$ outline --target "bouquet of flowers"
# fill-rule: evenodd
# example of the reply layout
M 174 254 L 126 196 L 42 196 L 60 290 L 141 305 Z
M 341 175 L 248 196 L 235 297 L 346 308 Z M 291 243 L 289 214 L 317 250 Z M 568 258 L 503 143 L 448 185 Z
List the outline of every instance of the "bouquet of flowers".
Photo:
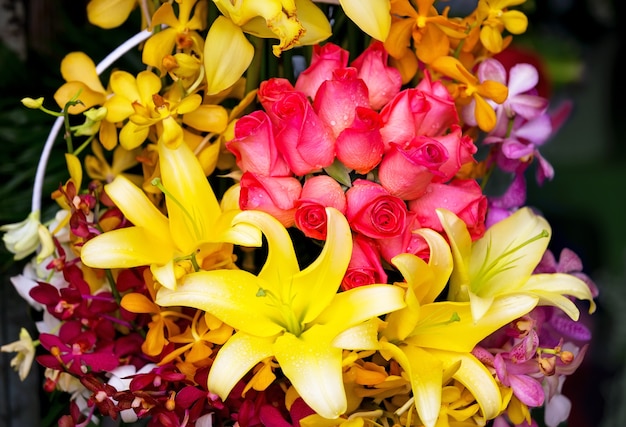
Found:
M 556 258 L 548 248 L 552 228 L 537 210 L 525 205 L 526 175 L 533 167 L 539 184 L 555 174 L 539 150 L 565 119 L 570 105 L 554 107 L 538 89 L 539 70 L 509 54 L 513 36 L 525 32 L 528 19 L 518 7 L 524 0 L 479 0 L 471 13 L 460 15 L 432 0 L 345 0 L 315 4 L 309 0 L 217 0 L 123 1 L 91 0 L 86 10 L 92 24 L 116 29 L 137 9 L 145 28 L 97 65 L 82 52 L 69 52 L 60 65 L 65 82 L 53 96 L 60 110 L 44 108 L 44 99 L 24 98 L 23 105 L 58 116 L 42 154 L 33 192 L 32 212 L 24 222 L 2 226 L 6 246 L 19 260 L 37 253 L 12 283 L 39 315 L 35 341 L 24 328 L 18 340 L 1 348 L 17 354 L 11 363 L 25 379 L 34 359 L 46 368 L 45 390 L 70 393 L 69 405 L 58 426 L 88 426 L 104 418 L 150 426 L 460 426 L 557 425 L 567 419 L 571 404 L 561 393 L 564 380 L 582 363 L 591 336 L 579 319 L 581 308 L 593 313 L 597 290 L 574 253 L 566 249 Z M 62 128 L 69 179 L 51 195 L 59 207 L 55 218 L 41 218 L 41 184 L 50 150 Z M 114 68 L 104 83 L 99 75 L 138 45 L 146 68 L 136 73 Z M 507 184 L 499 193 L 489 184 L 497 180 Z

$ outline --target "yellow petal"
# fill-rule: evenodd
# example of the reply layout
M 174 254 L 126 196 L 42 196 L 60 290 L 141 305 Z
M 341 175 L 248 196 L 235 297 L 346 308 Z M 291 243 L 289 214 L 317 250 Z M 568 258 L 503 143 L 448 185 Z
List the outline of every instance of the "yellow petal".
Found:
M 300 271 L 298 263 L 291 239 L 285 228 L 280 222 L 270 215 L 259 211 L 242 211 L 236 215 L 233 221 L 233 225 L 236 229 L 240 224 L 254 226 L 261 230 L 266 237 L 268 242 L 268 254 L 264 265 L 258 276 L 269 286 L 271 291 L 280 294 L 282 291 L 280 287 L 285 280 L 290 280 L 294 275 Z M 307 299 L 306 305 L 310 303 Z
M 332 346 L 343 349 L 364 350 L 373 350 L 378 349 L 378 331 L 381 321 L 377 318 L 372 318 L 372 319 L 347 329 L 343 331 L 333 339 Z
M 175 28 L 179 26 L 179 21 L 175 13 L 173 8 L 172 3 L 167 2 L 162 4 L 154 13 L 152 17 L 152 26 L 164 24 L 164 25 Z M 188 5 L 192 1 L 185 1 Z
M 390 0 L 373 0 L 365 2 L 358 0 L 340 0 L 340 3 L 347 16 L 361 28 L 365 33 L 378 40 L 385 41 L 389 32 L 391 25 Z
M 138 102 L 142 99 L 138 90 L 136 78 L 128 72 L 120 70 L 112 71 L 109 83 L 111 90 L 115 93 L 115 97 L 121 97 L 131 103 L 136 101 Z
M 79 104 L 69 107 L 68 112 L 71 114 L 79 114 L 94 106 L 101 105 L 105 102 L 106 96 L 100 92 L 94 91 L 82 82 L 76 81 L 71 81 L 61 86 L 54 94 L 54 98 L 60 108 L 65 108 L 66 104 L 73 99 L 81 101 L 81 104 Z
M 489 132 L 495 127 L 496 123 L 496 117 L 494 109 L 479 95 L 476 93 L 474 93 L 473 98 L 475 101 L 475 110 L 474 112 L 477 124 L 478 124 L 479 128 L 485 132 Z
M 251 62 L 254 55 L 254 48 L 244 35 L 241 29 L 225 17 L 220 16 L 213 23 L 206 38 L 204 50 L 204 61 L 207 83 L 207 94 L 213 95 L 233 85 L 243 74 Z
M 78 191 L 81 186 L 83 173 L 81 163 L 79 159 L 73 154 L 66 153 L 65 156 L 66 164 L 71 178 L 75 185 Z
M 162 132 L 159 138 L 159 144 L 166 146 L 169 148 L 174 149 L 176 148 L 184 142 L 184 133 L 182 128 L 176 121 L 173 117 L 169 116 L 162 120 Z
M 304 34 L 299 39 L 297 45 L 313 45 L 322 42 L 332 35 L 332 30 L 329 22 L 325 14 L 310 0 L 295 0 L 295 6 L 298 12 L 298 19 L 305 30 Z
M 430 229 L 420 229 L 415 232 L 423 237 L 429 245 L 430 251 L 428 266 L 433 273 L 434 281 L 428 286 L 423 287 L 415 294 L 421 304 L 433 302 L 443 290 L 448 282 L 453 266 L 453 260 L 450 248 L 442 235 Z
M 448 299 L 455 301 L 467 301 L 469 297 L 463 295 L 462 288 L 468 286 L 470 281 L 469 272 L 469 262 L 472 251 L 472 242 L 471 237 L 464 222 L 451 212 L 444 209 L 437 209 L 436 213 L 447 235 L 454 260 L 454 267 L 451 275 L 450 288 L 448 294 Z
M 147 40 L 144 46 L 142 54 L 142 62 L 147 65 L 154 67 L 159 70 L 163 70 L 163 58 L 167 55 L 171 54 L 175 45 L 175 39 L 177 31 L 173 27 L 168 27 L 153 35 Z
M 370 285 L 354 288 L 344 292 L 338 293 L 322 313 L 318 317 L 314 319 L 314 323 L 324 324 L 339 331 L 358 324 L 369 319 L 403 308 L 405 304 L 403 300 L 403 291 L 401 287 L 383 284 Z
M 83 52 L 72 52 L 65 56 L 61 63 L 61 73 L 66 82 L 78 81 L 83 83 L 93 91 L 103 94 L 107 92 L 102 85 L 99 77 L 96 71 L 96 67 L 92 59 Z
M 501 33 L 498 28 L 486 25 L 481 28 L 480 33 L 480 40 L 484 47 L 489 51 L 493 53 L 498 53 L 502 50 L 503 46 L 503 41 Z
M 153 263 L 165 263 L 173 257 L 170 247 L 151 232 L 141 227 L 130 227 L 110 231 L 97 236 L 85 243 L 81 250 L 81 258 L 83 263 L 90 267 L 107 269 L 114 268 L 128 268 L 149 265 Z
M 183 123 L 196 129 L 204 132 L 221 133 L 225 130 L 228 123 L 228 114 L 224 107 L 217 105 L 202 105 L 183 116 Z
M 266 337 L 273 336 L 285 329 L 273 320 L 277 315 L 275 308 L 267 304 L 264 298 L 257 295 L 260 287 L 265 284 L 259 281 L 256 276 L 242 270 L 212 270 L 188 274 L 182 278 L 179 285 L 175 291 L 163 288 L 158 291 L 156 300 L 159 305 L 166 306 L 185 306 L 201 309 L 213 315 L 236 329 L 255 336 Z
M 273 338 L 261 338 L 249 335 L 242 332 L 237 332 L 229 339 L 219 351 L 209 372 L 208 381 L 208 389 L 220 396 L 224 400 L 226 399 L 237 382 L 257 364 L 264 359 L 273 355 Z
M 123 127 L 119 134 L 119 142 L 121 146 L 127 150 L 132 150 L 138 147 L 148 138 L 149 132 L 149 126 L 141 127 L 130 121 L 123 126 Z
M 405 341 L 415 346 L 461 352 L 470 352 L 476 344 L 499 328 L 528 313 L 537 305 L 538 300 L 535 296 L 516 294 L 495 299 L 487 313 L 479 319 L 475 321 L 472 315 L 470 303 L 444 302 L 436 302 L 422 306 L 420 312 L 420 320 L 411 334 Z
M 579 311 L 575 304 L 567 296 L 572 296 L 582 300 L 586 300 L 590 302 L 590 313 L 595 312 L 595 304 L 591 293 L 587 284 L 578 278 L 574 276 L 566 274 L 537 274 L 531 276 L 525 284 L 520 289 L 521 292 L 527 292 L 540 298 L 539 305 L 551 305 L 559 308 L 574 320 L 578 320 L 579 315 Z
M 322 251 L 316 260 L 300 273 L 293 277 L 294 299 L 291 305 L 297 313 L 302 313 L 302 321 L 306 323 L 312 320 L 320 314 L 322 310 L 328 306 L 335 296 L 347 269 L 352 254 L 352 236 L 350 227 L 345 217 L 337 210 L 333 208 L 326 208 L 327 224 L 327 237 Z
M 175 148 L 169 148 L 162 144 L 158 144 L 160 166 L 163 184 L 171 196 L 166 198 L 171 231 L 177 246 L 185 253 L 192 253 L 200 242 L 211 241 L 214 233 L 213 227 L 222 211 L 207 179 L 196 157 L 186 144 L 181 144 Z
M 109 29 L 117 27 L 124 23 L 128 18 L 131 12 L 134 8 L 138 0 L 91 0 L 87 6 L 87 16 L 90 23 L 105 29 Z
M 500 412 L 502 399 L 499 388 L 492 375 L 486 367 L 472 355 L 468 353 L 465 354 L 434 350 L 430 350 L 430 353 L 442 362 L 445 369 L 460 361 L 460 366 L 456 371 L 453 377 L 466 387 L 476 399 L 486 420 L 494 419 Z
M 159 211 L 140 188 L 133 184 L 130 180 L 121 175 L 116 177 L 113 181 L 105 186 L 105 190 L 111 199 L 120 209 L 126 218 L 136 226 L 144 227 L 147 230 L 151 230 L 153 234 L 163 236 L 163 240 L 169 240 L 164 237 L 169 235 L 169 227 L 167 218 Z
M 528 24 L 528 20 L 526 16 L 522 12 L 515 10 L 510 10 L 503 13 L 501 18 L 507 31 L 513 34 L 521 34 L 525 32 L 527 28 Z
M 323 417 L 331 419 L 336 418 L 343 414 L 347 408 L 347 401 L 342 379 L 342 349 L 331 346 L 323 326 L 316 326 L 305 332 L 299 337 L 287 333 L 277 338 L 274 347 L 274 354 L 283 372 L 306 403 L 317 413 Z
M 198 94 L 192 94 L 182 99 L 182 100 L 176 107 L 176 112 L 181 115 L 185 114 L 190 113 L 198 109 L 202 103 L 202 97 Z
M 100 141 L 105 149 L 110 150 L 114 149 L 118 142 L 118 138 L 117 129 L 115 125 L 107 121 L 102 121 L 100 129 L 99 136 Z
M 405 345 L 399 347 L 387 342 L 381 342 L 381 346 L 383 350 L 389 352 L 405 371 L 410 380 L 417 411 L 421 420 L 426 427 L 434 427 L 439 415 L 441 406 L 442 384 L 443 367 L 442 362 L 423 349 L 409 345 Z

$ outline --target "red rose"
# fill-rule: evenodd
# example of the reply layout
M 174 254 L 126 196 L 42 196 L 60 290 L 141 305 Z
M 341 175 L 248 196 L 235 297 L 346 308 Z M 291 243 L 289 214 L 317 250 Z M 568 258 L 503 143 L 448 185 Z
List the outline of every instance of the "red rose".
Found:
M 310 103 L 304 94 L 300 92 L 291 92 L 285 94 L 273 104 L 272 111 L 276 118 L 275 135 L 276 144 L 291 170 L 297 175 L 302 176 L 321 169 L 332 164 L 334 157 L 334 140 L 330 131 L 315 113 Z
M 386 238 L 399 235 L 405 229 L 407 214 L 407 208 L 405 204 L 400 198 L 393 196 L 379 184 L 363 179 L 357 179 L 346 193 L 347 207 L 346 216 L 352 229 L 374 239 Z
M 357 107 L 354 120 L 350 126 L 342 131 L 337 138 L 335 143 L 336 157 L 347 167 L 354 170 L 360 174 L 366 174 L 379 164 L 382 158 L 384 147 L 380 131 L 381 122 L 377 113 L 369 108 Z
M 386 104 L 399 92 L 402 85 L 402 78 L 400 72 L 395 68 L 387 65 L 388 54 L 384 47 L 383 43 L 375 40 L 370 45 L 363 53 L 352 62 L 351 66 L 358 69 L 358 78 L 362 79 L 367 85 L 370 105 L 372 109 L 379 110 Z
M 435 175 L 441 175 L 439 169 L 448 159 L 448 153 L 444 145 L 435 139 L 424 136 L 417 136 L 404 145 L 391 143 L 390 148 L 385 154 L 379 166 L 379 178 L 381 185 L 393 195 L 405 200 L 412 200 L 422 195 Z
M 303 187 L 301 195 L 299 199 L 295 204 L 296 208 L 295 215 L 295 225 L 308 237 L 320 240 L 326 240 L 326 207 L 333 207 L 345 214 L 346 210 L 346 199 L 345 194 L 339 183 L 332 178 L 326 175 L 320 175 L 307 179 Z
M 295 84 L 295 89 L 302 92 L 311 99 L 315 98 L 316 93 L 318 89 L 323 82 L 332 78 L 333 71 L 337 69 L 346 67 L 349 59 L 349 52 L 332 43 L 327 43 L 322 46 L 314 45 L 311 60 L 309 67 L 300 73 Z
M 351 259 L 344 277 L 341 284 L 341 288 L 345 291 L 356 287 L 374 284 L 387 283 L 387 275 L 383 269 L 380 256 L 377 250 L 375 242 L 364 236 L 357 233 L 353 235 L 353 249 Z
M 355 68 L 341 68 L 333 72 L 332 79 L 324 81 L 320 86 L 315 96 L 313 103 L 313 107 L 319 117 L 332 131 L 335 138 L 344 129 L 348 127 L 353 121 L 355 116 L 355 109 L 358 107 L 369 107 L 368 94 L 368 90 L 365 82 L 357 77 Z
M 437 183 L 431 183 L 423 196 L 409 203 L 409 210 L 415 213 L 421 226 L 430 228 L 439 232 L 444 231 L 434 209 L 444 208 L 456 214 L 460 219 L 464 221 L 473 240 L 477 239 L 485 233 L 485 221 L 488 202 L 476 180 L 467 179 L 467 180 L 456 179 L 447 184 Z
M 300 182 L 296 179 L 292 177 L 276 177 L 258 176 L 249 172 L 245 172 L 242 176 L 240 183 L 241 188 L 240 192 L 239 205 L 242 210 L 259 210 L 270 214 L 280 221 L 286 227 L 290 227 L 294 224 L 295 202 L 300 196 L 302 188 Z
M 275 143 L 272 125 L 268 116 L 264 111 L 258 110 L 239 119 L 236 123 L 234 131 L 235 133 L 235 138 L 226 142 L 226 148 L 234 154 L 236 159 L 237 164 L 243 172 L 250 172 L 258 175 L 271 176 L 289 176 L 291 172 L 283 156 L 279 153 Z

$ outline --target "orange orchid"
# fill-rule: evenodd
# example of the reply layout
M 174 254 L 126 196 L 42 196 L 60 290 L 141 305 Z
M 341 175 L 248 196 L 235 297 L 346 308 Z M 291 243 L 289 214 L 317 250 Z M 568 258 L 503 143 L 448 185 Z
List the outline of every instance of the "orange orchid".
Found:
M 450 51 L 450 38 L 461 39 L 465 37 L 465 26 L 458 23 L 448 18 L 446 14 L 440 15 L 433 5 L 435 0 L 417 0 L 417 11 L 408 0 L 391 0 L 391 12 L 393 17 L 390 31 L 385 43 L 385 47 L 391 56 L 401 61 L 415 61 L 409 56 L 413 54 L 409 47 L 412 39 L 415 53 L 420 61 L 429 64 L 439 57 L 448 55 Z

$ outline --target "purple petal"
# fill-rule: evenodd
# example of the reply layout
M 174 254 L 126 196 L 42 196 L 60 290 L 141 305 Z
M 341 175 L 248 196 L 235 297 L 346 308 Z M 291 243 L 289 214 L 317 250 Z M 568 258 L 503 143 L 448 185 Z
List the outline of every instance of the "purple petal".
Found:
M 516 136 L 527 140 L 536 145 L 542 144 L 544 142 L 552 135 L 552 127 L 550 119 L 547 114 L 543 114 L 525 123 L 514 131 Z
M 504 141 L 502 145 L 502 152 L 507 158 L 512 159 L 518 159 L 532 155 L 535 150 L 533 145 L 525 144 L 515 139 L 509 138 Z
M 582 262 L 579 256 L 573 251 L 565 247 L 561 252 L 559 258 L 558 268 L 558 272 L 567 273 L 581 272 L 583 268 Z
M 509 99 L 508 102 L 509 107 L 517 114 L 529 120 L 538 116 L 544 112 L 548 106 L 549 102 L 547 99 L 539 96 L 521 94 Z
M 545 179 L 551 180 L 554 176 L 554 170 L 550 163 L 537 152 L 535 154 L 539 162 L 539 168 L 537 168 L 536 179 L 539 185 L 542 185 Z
M 563 395 L 559 394 L 554 396 L 545 406 L 545 413 L 544 418 L 545 424 L 549 427 L 557 427 L 561 423 L 567 420 L 571 409 L 571 403 L 569 399 Z
M 509 97 L 523 93 L 535 88 L 539 80 L 538 72 L 535 67 L 530 64 L 524 63 L 520 64 L 517 64 L 510 69 L 509 74 L 509 80 L 508 84 L 509 90 Z
M 540 383 L 535 379 L 525 375 L 510 375 L 509 378 L 514 395 L 523 403 L 530 407 L 538 407 L 542 405 L 545 397 L 543 389 Z
M 477 73 L 478 78 L 482 82 L 489 80 L 495 81 L 506 85 L 506 70 L 502 64 L 499 61 L 491 58 L 485 60 L 479 65 Z
M 564 338 L 570 338 L 581 341 L 587 341 L 591 339 L 591 332 L 584 324 L 571 320 L 569 317 L 556 315 L 551 319 L 550 323 L 558 334 L 564 335 Z
M 495 207 L 508 209 L 520 207 L 526 201 L 526 184 L 524 174 L 517 174 L 509 187 L 503 195 L 495 198 L 491 198 L 491 204 Z

